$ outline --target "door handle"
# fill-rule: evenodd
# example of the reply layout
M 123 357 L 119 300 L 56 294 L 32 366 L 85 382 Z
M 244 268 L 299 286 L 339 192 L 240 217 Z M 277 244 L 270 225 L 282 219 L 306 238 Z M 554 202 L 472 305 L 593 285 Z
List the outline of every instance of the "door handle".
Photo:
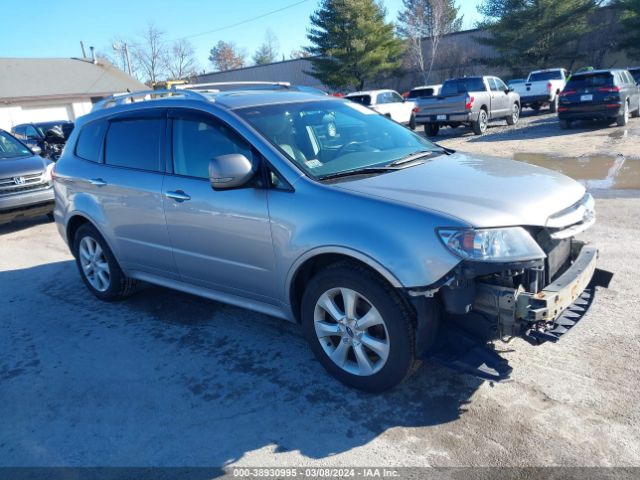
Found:
M 101 178 L 100 178 L 89 179 L 90 184 L 99 187 L 108 185 L 106 184 L 108 183 Z
M 165 193 L 165 196 L 174 200 L 178 202 L 188 201 L 192 198 L 181 190 L 176 190 L 178 191 L 169 191 Z

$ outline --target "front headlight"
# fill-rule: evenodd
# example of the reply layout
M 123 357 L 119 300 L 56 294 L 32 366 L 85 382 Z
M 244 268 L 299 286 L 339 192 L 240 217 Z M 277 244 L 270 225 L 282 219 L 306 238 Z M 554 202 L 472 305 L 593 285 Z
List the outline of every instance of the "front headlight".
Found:
M 521 227 L 510 227 L 506 228 L 486 229 L 452 229 L 442 228 L 437 230 L 440 239 L 450 251 L 466 260 L 490 262 L 518 262 L 546 258 L 545 253 L 526 230 Z

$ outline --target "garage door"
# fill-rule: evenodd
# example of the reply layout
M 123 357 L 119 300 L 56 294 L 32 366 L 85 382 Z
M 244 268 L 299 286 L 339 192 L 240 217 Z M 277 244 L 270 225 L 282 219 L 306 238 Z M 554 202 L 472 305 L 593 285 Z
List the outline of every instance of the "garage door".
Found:
M 51 105 L 36 107 L 38 106 L 30 107 L 22 107 L 22 123 L 31 123 L 62 120 L 73 120 L 71 105 L 67 104 L 65 105 L 51 106 Z

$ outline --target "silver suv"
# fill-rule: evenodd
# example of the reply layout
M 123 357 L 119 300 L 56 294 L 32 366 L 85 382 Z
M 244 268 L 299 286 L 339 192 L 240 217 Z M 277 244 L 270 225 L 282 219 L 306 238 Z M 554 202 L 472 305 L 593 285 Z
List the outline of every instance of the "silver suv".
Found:
M 556 172 L 510 160 L 471 156 L 447 150 L 357 103 L 295 91 L 245 91 L 210 92 L 190 90 L 130 94 L 107 103 L 80 119 L 55 170 L 56 218 L 59 231 L 70 247 L 85 285 L 104 301 L 120 300 L 130 294 L 139 280 L 259 311 L 300 324 L 314 354 L 331 375 L 350 386 L 376 392 L 393 387 L 409 375 L 419 358 L 429 355 L 490 379 L 506 374 L 499 361 L 489 368 L 490 351 L 479 348 L 494 340 L 521 336 L 533 343 L 557 339 L 581 317 L 567 314 L 578 304 L 587 305 L 592 296 L 595 273 L 596 249 L 572 238 L 595 222 L 593 200 L 582 185 Z

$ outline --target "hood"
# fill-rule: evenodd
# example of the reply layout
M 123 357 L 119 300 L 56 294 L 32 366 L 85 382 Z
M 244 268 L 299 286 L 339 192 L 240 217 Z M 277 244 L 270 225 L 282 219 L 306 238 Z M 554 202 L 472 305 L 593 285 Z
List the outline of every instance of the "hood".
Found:
M 537 166 L 501 158 L 454 153 L 433 158 L 423 164 L 385 174 L 336 183 L 334 187 L 364 194 L 379 197 L 455 217 L 475 227 L 493 227 L 519 225 L 534 226 L 544 226 L 549 216 L 571 206 L 580 200 L 585 194 L 584 186 L 563 174 Z
M 38 174 L 44 172 L 46 165 L 50 162 L 37 155 L 33 155 L 33 156 L 10 159 L 0 158 L 0 178 L 5 178 L 21 176 L 32 174 Z

